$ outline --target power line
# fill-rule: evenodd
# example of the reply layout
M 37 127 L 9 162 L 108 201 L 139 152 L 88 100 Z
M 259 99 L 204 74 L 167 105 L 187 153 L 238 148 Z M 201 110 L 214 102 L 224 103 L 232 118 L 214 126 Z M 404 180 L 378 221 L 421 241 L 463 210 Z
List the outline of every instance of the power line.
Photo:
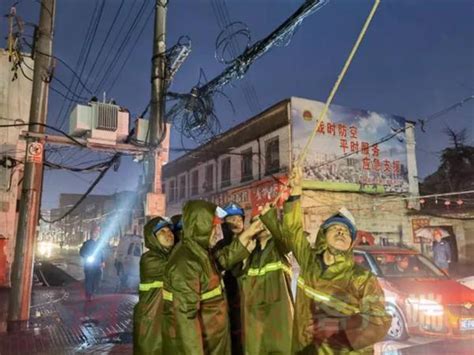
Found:
M 120 153 L 116 153 L 100 173 L 91 185 L 86 191 L 72 207 L 61 216 L 55 219 L 51 220 L 47 220 L 42 216 L 39 218 L 46 223 L 52 224 L 57 222 L 63 219 L 72 213 L 87 197 L 92 191 L 95 187 L 103 178 L 110 168 L 117 162 L 121 155 Z
M 469 97 L 465 98 L 456 103 L 428 116 L 423 119 L 419 120 L 424 122 L 425 124 L 453 110 L 474 98 L 474 95 Z M 370 148 L 379 144 L 383 143 L 392 139 L 399 134 L 406 131 L 407 127 L 403 127 L 396 130 L 391 134 L 386 136 L 375 142 L 370 144 L 369 147 Z M 347 153 L 329 161 L 327 161 L 317 165 L 316 168 L 330 164 L 339 160 L 349 158 L 347 157 L 360 153 L 357 151 Z
M 52 130 L 64 136 L 76 144 L 82 147 L 87 147 L 87 146 L 65 132 L 55 127 L 51 126 L 50 125 L 38 122 L 32 122 L 28 123 L 18 123 L 12 124 L 0 125 L 0 128 L 17 127 L 21 127 L 33 125 L 41 126 Z
M 93 75 L 97 62 L 103 51 L 111 33 L 113 29 L 122 10 L 123 6 L 125 2 L 124 0 L 121 0 L 120 6 L 115 14 L 111 24 L 108 30 L 100 48 L 98 52 L 92 65 L 92 68 L 88 77 L 86 81 L 86 83 L 88 82 L 90 77 Z
M 71 66 L 65 61 L 57 56 L 53 55 L 49 55 L 38 50 L 39 49 L 34 49 L 32 45 L 28 43 L 24 38 L 23 41 L 32 51 L 32 57 L 33 55 L 33 51 L 42 55 L 44 55 L 56 60 L 63 64 L 73 75 L 78 81 L 84 89 L 85 90 L 91 95 L 92 95 L 92 93 L 89 89 L 84 83 L 81 79 L 81 78 Z M 68 86 L 68 90 L 70 90 L 69 88 Z
M 469 101 L 473 99 L 474 99 L 474 95 L 471 95 L 454 104 L 443 109 L 435 113 L 424 119 L 419 119 L 418 121 L 421 125 L 420 129 L 424 132 L 425 132 L 425 128 L 424 126 L 430 121 L 434 119 L 438 118 L 455 109 L 462 106 Z
M 104 72 L 107 64 L 112 62 L 117 54 L 113 55 L 112 56 L 112 51 L 116 43 L 119 43 L 119 41 L 122 36 L 122 34 L 126 27 L 125 25 L 130 17 L 131 16 L 127 16 L 124 22 L 117 33 L 116 34 L 114 38 L 110 41 L 112 44 L 109 49 L 105 56 L 105 60 L 103 60 L 101 65 L 99 67 L 98 71 L 99 75 L 97 76 L 95 77 L 93 82 L 91 83 L 92 87 L 93 87 L 97 88 L 93 91 L 97 92 L 98 89 L 96 84 L 98 83 L 99 76 L 100 74 Z M 137 1 L 133 1 L 131 6 L 126 13 L 130 14 L 132 13 L 134 8 L 137 3 Z M 110 61 L 106 60 L 110 58 L 111 59 Z
M 60 96 L 72 102 L 82 102 L 77 100 L 86 100 L 85 98 L 81 98 L 75 99 L 71 97 L 71 98 L 68 97 L 69 93 L 65 94 L 60 91 L 51 85 L 50 84 L 50 89 L 54 92 L 58 94 Z M 33 71 L 33 69 L 27 65 L 24 61 L 23 63 L 19 65 L 20 70 L 23 76 L 28 80 L 32 82 L 33 82 L 33 79 L 31 78 L 24 72 L 22 64 L 25 64 L 29 69 Z M 69 88 L 62 82 L 57 79 L 57 80 L 61 85 L 67 89 Z M 71 94 L 75 95 L 74 93 Z
M 97 91 L 106 83 L 119 60 L 122 54 L 130 39 L 132 33 L 135 29 L 145 9 L 148 0 L 143 0 L 143 2 L 130 27 L 129 28 L 123 40 L 118 49 L 113 57 L 112 61 L 104 72 L 104 74 L 94 90 Z
M 145 29 L 147 24 L 151 17 L 154 11 L 150 11 L 150 12 L 145 20 L 141 29 L 131 48 L 130 49 L 115 78 L 110 85 L 107 90 L 108 91 L 110 92 L 112 90 L 121 74 L 125 66 L 130 58 L 132 53 L 133 53 L 136 46 L 138 42 L 138 40 L 142 35 Z
M 78 64 L 78 67 L 80 67 L 79 77 L 82 77 L 87 63 L 90 52 L 94 42 L 102 15 L 106 0 L 102 0 L 101 2 L 97 1 L 96 6 L 94 12 L 94 16 L 92 16 L 89 29 L 83 44 L 84 51 L 80 54 L 79 62 L 78 63 L 82 62 L 82 64 Z M 67 121 L 67 117 L 65 117 L 60 125 L 61 130 Z M 72 103 L 70 103 L 68 107 L 67 112 L 71 111 Z M 73 90 L 75 93 L 78 87 L 78 83 L 77 82 Z M 95 16 L 95 13 L 98 8 L 97 16 Z M 81 89 L 79 94 L 83 93 Z

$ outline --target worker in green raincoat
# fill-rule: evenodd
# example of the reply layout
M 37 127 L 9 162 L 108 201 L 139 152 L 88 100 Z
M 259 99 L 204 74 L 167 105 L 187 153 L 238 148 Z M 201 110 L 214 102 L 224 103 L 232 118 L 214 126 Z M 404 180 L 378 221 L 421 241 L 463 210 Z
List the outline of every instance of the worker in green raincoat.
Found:
M 241 304 L 240 291 L 236 275 L 241 273 L 243 260 L 249 257 L 256 244 L 253 239 L 255 232 L 248 228 L 244 233 L 245 212 L 243 208 L 236 203 L 232 202 L 223 207 L 224 222 L 222 225 L 223 238 L 219 241 L 213 249 L 213 254 L 218 266 L 223 272 L 223 280 L 227 299 L 229 307 L 229 315 L 231 331 L 232 355 L 243 355 L 242 341 L 243 333 L 242 335 Z
M 292 328 L 293 316 L 293 305 L 291 295 L 291 266 L 286 256 L 287 252 L 279 242 L 266 228 L 256 235 L 256 246 L 249 257 L 244 263 L 242 271 L 238 279 L 241 296 L 241 313 L 243 329 L 243 346 L 245 355 L 256 355 L 275 354 L 285 355 L 291 353 Z M 253 223 L 257 222 L 259 218 L 254 218 Z M 273 233 L 279 233 L 278 227 Z
M 386 312 L 383 292 L 375 276 L 369 271 L 354 263 L 352 249 L 356 234 L 355 222 L 347 214 L 339 213 L 325 220 L 318 233 L 314 250 L 304 236 L 300 196 L 302 192 L 301 181 L 301 170 L 298 168 L 293 171 L 290 181 L 291 195 L 285 204 L 281 237 L 282 243 L 292 251 L 300 267 L 300 273 L 298 279 L 298 289 L 295 309 L 292 354 L 373 354 L 373 345 L 384 338 L 391 324 L 391 318 Z
M 145 245 L 149 250 L 142 255 L 140 262 L 140 271 L 139 300 L 134 309 L 133 320 L 133 332 L 134 354 L 162 354 L 161 322 L 163 306 L 163 280 L 168 257 L 174 244 L 174 236 L 172 230 L 172 224 L 159 216 L 151 220 L 145 225 L 144 230 Z
M 182 222 L 182 215 L 180 214 L 176 214 L 178 215 L 173 215 L 170 219 L 170 220 L 173 225 L 173 232 L 175 236 L 175 244 L 178 243 L 181 238 L 182 231 L 183 227 Z
M 167 305 L 171 305 L 172 314 L 165 314 L 166 334 L 168 344 L 165 348 L 164 354 L 185 354 L 200 355 L 204 354 L 223 355 L 230 354 L 231 350 L 227 303 L 221 284 L 221 278 L 210 252 L 211 239 L 215 238 L 218 220 L 215 214 L 217 208 L 214 204 L 204 201 L 188 201 L 183 208 L 183 228 L 182 239 L 175 248 L 166 266 L 164 290 L 164 295 Z

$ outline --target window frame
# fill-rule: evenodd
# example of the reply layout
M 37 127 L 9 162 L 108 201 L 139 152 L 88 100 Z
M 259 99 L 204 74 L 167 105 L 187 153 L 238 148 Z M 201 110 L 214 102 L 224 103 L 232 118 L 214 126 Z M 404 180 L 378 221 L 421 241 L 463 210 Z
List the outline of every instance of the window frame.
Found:
M 168 202 L 172 203 L 177 202 L 176 197 L 176 179 L 174 178 L 169 180 L 169 189 L 168 187 L 169 193 Z
M 191 170 L 190 177 L 190 185 L 189 183 L 190 196 L 195 196 L 199 195 L 199 171 L 200 170 L 196 169 L 192 171 Z M 196 182 L 194 185 L 194 178 L 196 175 Z
M 209 164 L 205 166 L 203 188 L 204 192 L 210 192 L 214 191 L 214 179 L 215 175 L 214 170 L 215 164 Z M 209 185 L 208 183 L 208 175 L 209 169 L 211 172 L 211 181 Z
M 275 136 L 265 140 L 265 176 L 269 175 L 274 174 L 279 172 L 281 168 L 280 159 L 280 147 L 279 136 Z M 274 146 L 278 147 L 277 148 L 277 153 L 278 157 L 277 162 L 279 163 L 274 165 L 272 160 L 272 165 L 271 166 L 269 160 L 271 154 L 270 147 Z
M 186 199 L 187 195 L 186 191 L 187 189 L 187 178 L 186 174 L 185 174 L 178 176 L 177 197 L 177 201 L 181 201 L 185 199 Z M 182 186 L 181 182 L 183 181 L 183 177 L 184 179 L 184 186 Z
M 241 182 L 247 182 L 253 180 L 253 151 L 252 147 L 249 148 L 242 151 L 241 152 Z M 248 166 L 250 171 L 249 172 L 245 172 L 246 163 L 250 163 L 249 164 Z
M 231 157 L 226 157 L 222 159 L 221 158 L 220 165 L 221 175 L 220 184 L 221 188 L 223 188 L 231 186 Z M 228 162 L 228 179 L 224 180 L 224 162 Z

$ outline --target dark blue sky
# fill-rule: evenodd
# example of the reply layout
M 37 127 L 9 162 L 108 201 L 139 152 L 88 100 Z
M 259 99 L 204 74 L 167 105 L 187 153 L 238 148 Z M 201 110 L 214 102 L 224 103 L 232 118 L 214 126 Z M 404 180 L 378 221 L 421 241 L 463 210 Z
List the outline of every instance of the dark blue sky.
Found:
M 345 106 L 395 114 L 414 120 L 435 112 L 474 93 L 474 21 L 474 2 L 470 0 L 383 0 L 369 30 L 333 103 Z M 325 101 L 372 5 L 372 0 L 332 0 L 325 8 L 305 20 L 288 46 L 275 48 L 254 64 L 243 81 L 255 88 L 261 110 L 289 96 L 298 96 Z M 168 15 L 168 46 L 174 44 L 181 35 L 188 35 L 192 40 L 192 53 L 175 78 L 171 91 L 186 92 L 199 80 L 200 67 L 210 79 L 225 68 L 214 59 L 214 43 L 219 30 L 210 0 L 170 0 Z M 152 24 L 151 18 L 141 37 L 135 41 L 138 29 L 131 39 L 138 44 L 111 92 L 106 95 L 115 98 L 120 105 L 128 107 L 132 113 L 140 113 L 148 102 L 150 93 L 150 67 Z M 419 176 L 424 177 L 436 169 L 439 162 L 439 152 L 449 143 L 442 131 L 448 125 L 455 129 L 468 128 L 469 143 L 474 143 L 474 101 L 463 107 L 431 122 L 424 133 L 418 128 L 416 133 Z M 95 5 L 95 0 L 60 0 L 57 5 L 56 33 L 54 43 L 55 54 L 72 65 L 76 62 L 92 11 Z M 253 41 L 268 34 L 301 4 L 303 0 L 226 0 L 231 19 L 245 22 L 251 30 Z M 83 192 L 95 175 L 76 176 L 66 172 L 47 172 L 45 176 L 44 207 L 55 206 L 59 192 Z M 143 172 L 141 166 L 126 159 L 118 172 L 110 172 L 98 186 L 94 193 L 111 193 L 117 190 L 134 189 L 138 175 Z M 232 100 L 236 109 L 235 115 L 224 103 L 218 105 L 218 115 L 226 129 L 258 113 L 250 110 L 243 97 L 241 81 L 236 81 L 234 86 L 225 90 Z M 84 74 L 86 78 L 102 40 L 121 1 L 117 0 L 106 0 L 104 14 Z M 17 8 L 19 15 L 31 22 L 38 22 L 39 5 L 32 0 L 22 0 Z M 128 26 L 143 1 L 125 0 L 124 10 L 117 20 L 121 27 Z M 55 124 L 62 98 L 51 93 L 49 123 Z M 69 83 L 70 73 L 60 66 L 55 74 L 65 83 Z M 7 13 L 11 1 L 7 0 L 0 5 L 1 14 Z M 146 15 L 140 19 L 139 30 L 151 8 L 151 0 L 147 0 Z M 171 145 L 175 147 L 182 146 L 177 136 L 173 133 Z M 6 22 L 2 21 L 1 31 L 4 36 Z M 117 26 L 113 31 L 112 39 L 118 31 Z M 91 82 L 99 74 L 92 73 Z M 105 56 L 99 58 L 98 68 Z M 106 45 L 105 53 L 111 53 Z

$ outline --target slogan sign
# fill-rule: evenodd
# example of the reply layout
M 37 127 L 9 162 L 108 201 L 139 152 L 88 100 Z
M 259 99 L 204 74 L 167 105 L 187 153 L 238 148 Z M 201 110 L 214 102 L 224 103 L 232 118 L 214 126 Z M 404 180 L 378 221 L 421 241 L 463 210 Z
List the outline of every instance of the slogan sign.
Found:
M 285 185 L 289 179 L 285 176 L 276 176 L 273 178 L 259 181 L 241 188 L 231 189 L 224 192 L 212 195 L 205 199 L 217 205 L 222 207 L 231 202 L 235 202 L 252 215 L 256 215 L 264 207 L 266 203 L 272 203 L 280 194 L 282 202 L 287 196 L 286 191 L 284 191 Z M 278 205 L 280 201 L 276 201 Z
M 38 142 L 32 142 L 28 144 L 27 149 L 27 153 L 26 160 L 27 162 L 36 163 L 42 163 L 43 159 L 43 144 Z
M 285 190 L 285 185 L 289 179 L 285 176 L 261 182 L 259 182 L 254 184 L 251 189 L 252 215 L 256 215 L 267 203 L 271 203 L 279 196 L 281 197 L 277 203 L 281 208 L 282 203 L 288 196 L 288 189 Z
M 305 188 L 315 188 L 344 191 L 401 192 L 408 192 L 407 150 L 404 129 L 406 120 L 398 116 L 377 113 L 365 110 L 353 109 L 335 105 L 331 105 L 325 118 L 316 129 L 316 134 L 309 148 L 303 165 L 304 181 Z M 321 102 L 297 98 L 291 98 L 291 119 L 293 159 L 297 159 L 311 134 L 315 128 L 316 122 L 324 106 Z
M 416 243 L 420 243 L 420 237 L 417 237 L 416 235 L 416 231 L 422 228 L 426 227 L 430 225 L 430 220 L 427 218 L 414 218 L 412 219 L 412 223 L 413 241 Z
M 231 202 L 234 202 L 246 209 L 251 207 L 250 194 L 250 190 L 247 188 L 241 188 L 237 189 L 230 190 L 220 193 L 213 195 L 209 198 L 209 202 L 210 201 L 217 205 L 222 207 L 226 205 Z

